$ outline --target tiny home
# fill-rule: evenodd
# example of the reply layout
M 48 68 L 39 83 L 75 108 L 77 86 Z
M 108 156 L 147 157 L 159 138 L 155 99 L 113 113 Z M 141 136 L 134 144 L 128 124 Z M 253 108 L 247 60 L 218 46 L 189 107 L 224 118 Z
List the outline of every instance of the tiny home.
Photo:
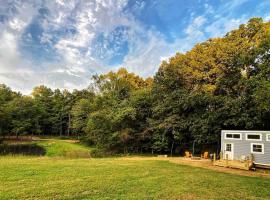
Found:
M 270 167 L 270 131 L 260 131 L 228 130 L 221 130 L 221 151 L 224 159 L 235 160 L 243 160 L 252 155 L 254 162 L 254 164 L 263 166 Z

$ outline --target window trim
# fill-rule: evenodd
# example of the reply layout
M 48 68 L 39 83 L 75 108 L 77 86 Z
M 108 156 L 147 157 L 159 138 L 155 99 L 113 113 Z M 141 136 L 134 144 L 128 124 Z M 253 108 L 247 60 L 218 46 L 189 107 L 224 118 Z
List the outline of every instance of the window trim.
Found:
M 225 139 L 230 140 L 242 140 L 242 133 L 232 132 L 225 132 Z M 227 134 L 233 134 L 231 135 L 238 134 L 240 135 L 240 138 L 229 138 L 228 139 Z
M 262 141 L 262 133 L 246 133 L 246 140 L 251 141 Z M 248 139 L 248 135 L 260 135 L 260 139 Z
M 266 141 L 270 141 L 270 134 L 266 134 Z
M 232 145 L 233 147 L 232 143 L 225 143 L 225 151 L 228 152 L 232 152 Z M 230 145 L 230 151 L 227 150 L 227 145 Z
M 264 154 L 264 144 L 262 143 L 251 143 L 250 146 L 250 150 L 252 154 Z M 262 147 L 262 152 L 254 152 L 253 149 L 253 145 L 261 145 Z

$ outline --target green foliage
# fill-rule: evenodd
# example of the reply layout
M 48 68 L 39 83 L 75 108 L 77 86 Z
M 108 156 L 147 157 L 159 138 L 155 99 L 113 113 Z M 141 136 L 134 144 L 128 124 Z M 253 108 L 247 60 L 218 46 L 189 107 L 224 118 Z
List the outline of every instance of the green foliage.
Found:
M 39 131 L 39 125 L 37 124 L 38 116 L 38 110 L 34 103 L 33 99 L 31 97 L 23 96 L 22 97 L 18 97 L 9 102 L 7 106 L 10 114 L 11 116 L 11 120 L 12 132 L 16 134 L 16 136 L 23 134 L 32 134 Z
M 9 134 L 9 130 L 12 128 L 10 123 L 11 119 L 11 114 L 9 110 L 8 103 L 14 99 L 15 98 L 19 96 L 20 95 L 12 91 L 9 87 L 5 86 L 7 85 L 0 84 L 0 136 L 4 136 L 8 134 Z
M 153 95 L 155 100 L 153 104 L 153 114 L 150 119 L 150 127 L 148 127 L 153 133 L 153 148 L 159 151 L 169 149 L 173 150 L 175 146 L 181 146 L 187 148 L 191 146 L 192 141 L 200 144 L 219 142 L 220 129 L 269 129 L 269 100 L 268 96 L 269 84 L 269 49 L 270 23 L 263 23 L 262 19 L 258 18 L 253 18 L 246 24 L 241 26 L 237 29 L 230 32 L 223 38 L 214 38 L 197 45 L 191 50 L 184 54 L 178 53 L 167 62 L 163 62 L 154 78 L 153 91 Z
M 111 151 L 127 153 L 128 151 L 136 149 L 138 150 L 141 144 L 140 140 L 140 136 L 146 126 L 147 117 L 149 117 L 149 111 L 151 108 L 150 89 L 151 81 L 143 79 L 132 73 L 128 73 L 125 69 L 121 69 L 115 73 L 111 71 L 107 74 L 94 77 L 94 86 L 98 92 L 91 106 L 92 110 L 89 115 L 86 131 L 89 139 L 94 141 L 99 148 L 106 149 Z
M 91 101 L 88 99 L 80 99 L 79 101 L 75 102 L 71 110 L 72 122 L 72 127 L 74 131 L 81 135 L 83 135 L 85 132 L 86 127 L 87 123 L 88 116 L 91 111 Z

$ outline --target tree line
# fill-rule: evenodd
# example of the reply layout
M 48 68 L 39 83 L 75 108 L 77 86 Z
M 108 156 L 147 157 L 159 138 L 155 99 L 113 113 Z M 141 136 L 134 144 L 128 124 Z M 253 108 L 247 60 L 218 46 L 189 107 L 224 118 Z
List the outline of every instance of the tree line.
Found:
M 81 91 L 75 90 L 72 93 L 66 90 L 60 91 L 59 89 L 53 90 L 45 86 L 41 86 L 35 87 L 30 96 L 22 95 L 21 93 L 12 91 L 10 88 L 3 84 L 0 84 L 0 133 L 3 137 L 11 135 L 17 136 L 24 135 L 32 135 L 55 136 L 69 136 L 74 135 L 73 125 L 71 123 L 71 115 L 77 111 L 75 111 L 77 102 L 83 99 L 90 99 L 94 97 L 94 93 L 86 89 Z
M 41 135 L 78 136 L 85 141 L 89 141 L 104 151 L 115 152 L 161 152 L 174 153 L 189 148 L 196 144 L 200 151 L 203 147 L 199 145 L 219 143 L 220 137 L 220 130 L 225 129 L 248 129 L 269 130 L 270 124 L 270 22 L 265 22 L 260 18 L 251 18 L 249 22 L 230 32 L 221 38 L 212 38 L 202 43 L 197 44 L 189 51 L 185 53 L 178 53 L 167 61 L 162 63 L 154 77 L 145 79 L 122 68 L 115 72 L 93 76 L 91 85 L 85 90 L 76 90 L 72 92 L 55 90 L 42 86 L 34 88 L 31 96 L 25 96 L 13 91 L 5 85 L 0 85 L 0 132 L 1 136 L 10 134 L 19 135 L 26 134 Z

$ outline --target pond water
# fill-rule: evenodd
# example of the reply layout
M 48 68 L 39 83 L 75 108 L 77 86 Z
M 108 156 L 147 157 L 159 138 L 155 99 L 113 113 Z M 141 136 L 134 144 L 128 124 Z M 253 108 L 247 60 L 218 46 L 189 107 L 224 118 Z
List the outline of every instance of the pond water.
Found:
M 41 156 L 45 155 L 46 151 L 45 149 L 35 144 L 0 144 L 0 155 L 32 155 Z

